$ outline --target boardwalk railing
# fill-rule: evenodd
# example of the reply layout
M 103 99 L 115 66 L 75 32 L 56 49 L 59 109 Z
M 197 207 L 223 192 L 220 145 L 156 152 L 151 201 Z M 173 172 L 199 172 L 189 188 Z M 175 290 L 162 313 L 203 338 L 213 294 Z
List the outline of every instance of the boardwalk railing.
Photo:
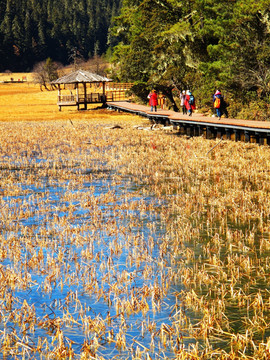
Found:
M 113 91 L 106 91 L 106 98 L 107 102 L 116 101 L 126 101 L 128 98 L 126 91 L 127 90 L 115 90 Z
M 131 88 L 133 85 L 133 83 L 122 83 L 108 82 L 110 83 L 106 83 L 106 91 L 115 90 L 126 90 L 124 91 L 131 89 Z

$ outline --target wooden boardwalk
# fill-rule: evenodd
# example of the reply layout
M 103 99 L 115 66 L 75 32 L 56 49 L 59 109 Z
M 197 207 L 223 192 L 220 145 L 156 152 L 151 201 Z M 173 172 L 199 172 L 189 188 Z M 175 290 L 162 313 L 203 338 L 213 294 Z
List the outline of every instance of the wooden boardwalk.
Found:
M 155 123 L 170 124 L 178 127 L 181 133 L 191 136 L 199 136 L 203 135 L 207 138 L 219 138 L 224 137 L 235 141 L 256 142 L 262 144 L 270 144 L 270 122 L 224 118 L 222 117 L 219 121 L 217 117 L 211 117 L 198 113 L 193 113 L 192 116 L 182 115 L 182 113 L 169 110 L 164 110 L 160 109 L 156 112 L 151 112 L 149 106 L 142 105 L 128 102 L 107 102 L 108 107 L 118 111 L 124 111 L 148 118 Z

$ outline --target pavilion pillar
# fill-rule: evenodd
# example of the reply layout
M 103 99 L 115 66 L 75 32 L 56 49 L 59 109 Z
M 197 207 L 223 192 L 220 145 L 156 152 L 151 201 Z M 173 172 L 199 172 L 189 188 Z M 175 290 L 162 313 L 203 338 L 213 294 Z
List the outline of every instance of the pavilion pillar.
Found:
M 61 86 L 62 85 L 58 84 L 58 97 L 59 111 L 61 111 L 61 104 L 60 106 L 61 100 Z
M 76 98 L 77 110 L 79 110 L 79 86 L 77 82 L 76 84 Z
M 87 92 L 86 83 L 83 83 L 84 91 L 84 110 L 87 110 Z
M 103 107 L 105 107 L 106 101 L 106 95 L 105 86 L 105 82 L 103 82 L 102 85 L 103 89 L 103 93 L 102 98 Z

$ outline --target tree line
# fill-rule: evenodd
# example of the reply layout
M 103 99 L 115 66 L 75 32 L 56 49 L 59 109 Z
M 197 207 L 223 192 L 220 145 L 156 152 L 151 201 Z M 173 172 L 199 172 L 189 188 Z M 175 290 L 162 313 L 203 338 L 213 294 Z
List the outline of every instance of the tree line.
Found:
M 31 71 L 34 65 L 39 62 L 50 58 L 65 65 L 72 62 L 75 57 L 87 60 L 94 55 L 100 55 L 105 53 L 108 48 L 108 30 L 112 23 L 112 20 L 118 13 L 121 0 L 15 0 L 0 0 L 0 71 L 10 70 L 13 71 Z
M 65 65 L 73 62 L 78 58 L 86 60 L 94 56 L 110 53 L 112 66 L 109 76 L 116 80 L 134 83 L 133 92 L 144 102 L 150 89 L 154 88 L 164 94 L 170 102 L 172 107 L 177 110 L 177 92 L 188 89 L 192 90 L 202 111 L 211 107 L 212 94 L 218 89 L 222 91 L 229 105 L 229 115 L 233 117 L 268 119 L 270 114 L 270 0 L 87 0 L 0 0 L 0 71 L 32 71 L 34 64 L 49 58 Z
M 171 100 L 172 107 L 177 108 L 175 90 L 191 89 L 196 96 L 197 102 L 202 109 L 211 106 L 212 95 L 216 89 L 220 89 L 225 95 L 230 105 L 229 116 L 254 117 L 263 119 L 269 118 L 270 74 L 270 5 L 269 0 L 123 0 L 120 16 L 115 20 L 115 25 L 111 31 L 111 36 L 117 36 L 118 43 L 114 49 L 114 56 L 113 60 L 118 69 L 117 76 L 122 80 L 135 82 L 134 90 L 141 99 L 146 98 L 148 89 L 153 87 L 162 92 Z

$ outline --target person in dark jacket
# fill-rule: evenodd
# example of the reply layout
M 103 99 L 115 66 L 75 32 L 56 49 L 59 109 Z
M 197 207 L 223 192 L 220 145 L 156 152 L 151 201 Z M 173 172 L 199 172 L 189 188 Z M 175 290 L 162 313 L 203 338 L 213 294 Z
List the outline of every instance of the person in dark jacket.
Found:
M 189 117 L 190 115 L 191 117 L 193 112 L 196 108 L 195 101 L 195 99 L 191 91 L 187 90 L 185 102 L 186 109 L 187 109 Z

